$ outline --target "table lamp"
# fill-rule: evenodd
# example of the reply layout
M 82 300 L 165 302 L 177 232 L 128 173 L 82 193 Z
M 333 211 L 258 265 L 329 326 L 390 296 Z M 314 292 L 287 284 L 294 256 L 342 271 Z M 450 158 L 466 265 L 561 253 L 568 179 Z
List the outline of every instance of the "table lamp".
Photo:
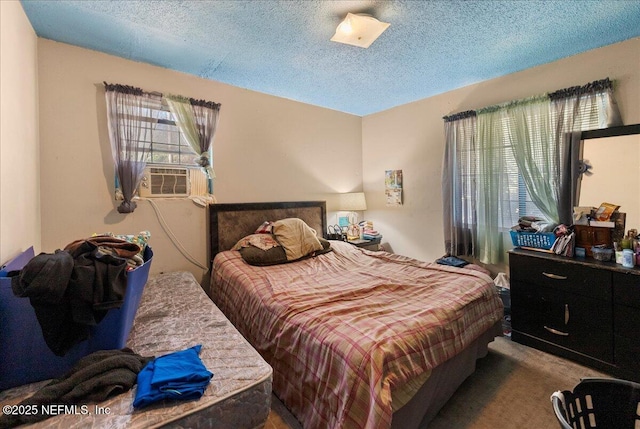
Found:
M 363 211 L 367 209 L 365 195 L 363 192 L 356 192 L 352 193 L 347 193 L 339 194 L 337 205 L 339 211 L 349 212 L 348 216 L 347 239 L 352 240 L 360 238 L 360 232 L 358 224 L 358 216 L 356 211 Z

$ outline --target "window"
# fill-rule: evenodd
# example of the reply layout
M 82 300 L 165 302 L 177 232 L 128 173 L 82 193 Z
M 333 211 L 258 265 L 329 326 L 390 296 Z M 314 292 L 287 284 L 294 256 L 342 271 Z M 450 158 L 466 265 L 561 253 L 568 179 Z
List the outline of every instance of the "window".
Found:
M 504 260 L 505 251 L 510 245 L 509 234 L 505 234 L 524 215 L 538 216 L 554 223 L 571 221 L 571 212 L 574 201 L 573 189 L 575 148 L 571 143 L 581 131 L 620 124 L 620 116 L 613 97 L 611 80 L 606 79 L 580 87 L 576 87 L 485 108 L 478 111 L 467 111 L 445 117 L 445 130 L 446 144 L 443 175 L 444 234 L 446 251 L 450 254 L 475 256 L 484 263 L 498 263 Z
M 146 107 L 141 110 L 142 116 L 136 117 L 141 123 L 140 138 L 137 142 L 140 147 L 146 146 L 147 150 L 146 159 L 147 166 L 138 189 L 138 197 L 150 198 L 183 197 L 208 194 L 211 187 L 210 181 L 194 161 L 197 157 L 190 145 L 185 140 L 168 107 L 163 98 L 162 103 L 149 102 Z M 123 199 L 116 177 L 116 199 Z
M 116 199 L 123 200 L 117 209 L 119 213 L 132 213 L 138 205 L 132 200 L 139 192 L 144 178 L 147 190 L 153 196 L 181 196 L 198 197 L 199 203 L 204 205 L 210 200 L 214 200 L 212 180 L 215 175 L 212 166 L 211 144 L 214 137 L 219 117 L 220 103 L 174 95 L 165 96 L 156 92 L 147 92 L 132 86 L 104 82 L 109 138 L 114 162 Z
M 523 178 L 519 172 L 510 142 L 505 138 L 493 150 L 499 154 L 502 165 L 497 165 L 492 168 L 495 175 L 491 180 L 502 180 L 506 185 L 500 200 L 502 216 L 499 221 L 500 228 L 509 229 L 518 222 L 518 217 L 527 215 L 545 218 L 543 214 L 537 207 L 526 188 Z M 458 131 L 459 142 L 456 156 L 461 176 L 458 184 L 462 204 L 460 204 L 462 218 L 461 223 L 465 225 L 475 225 L 477 221 L 477 206 L 474 202 L 477 197 L 477 185 L 480 180 L 480 150 L 475 143 L 476 126 L 474 122 L 472 127 L 467 127 L 464 131 Z M 502 128 L 507 129 L 504 123 Z
M 525 180 L 520 171 L 515 158 L 512 138 L 510 138 L 512 124 L 509 123 L 508 118 L 504 117 L 501 125 L 503 138 L 498 149 L 501 152 L 500 157 L 503 161 L 503 167 L 498 171 L 506 176 L 505 185 L 502 195 L 501 210 L 502 215 L 498 219 L 500 229 L 507 230 L 517 224 L 520 217 L 525 216 L 535 216 L 544 219 L 546 218 L 545 214 L 535 204 L 525 184 Z M 543 158 L 539 157 L 538 162 Z
M 518 223 L 518 219 L 522 216 L 535 216 L 543 219 L 547 218 L 541 209 L 536 205 L 527 188 L 523 177 L 515 159 L 513 145 L 514 140 L 513 135 L 516 124 L 510 122 L 508 118 L 504 117 L 499 125 L 503 139 L 492 150 L 500 153 L 497 157 L 501 163 L 493 168 L 494 174 L 502 177 L 495 180 L 502 180 L 505 185 L 501 197 L 500 205 L 499 228 L 507 230 Z M 579 131 L 597 129 L 602 127 L 604 122 L 604 112 L 608 101 L 607 93 L 600 93 L 583 103 L 573 120 L 573 131 Z M 532 114 L 531 119 L 532 134 L 538 133 L 537 138 L 533 137 L 533 143 L 542 142 L 543 138 L 540 133 L 547 129 L 543 123 L 544 119 L 539 118 Z M 558 123 L 558 112 L 554 110 L 549 114 L 552 123 Z M 543 164 L 545 159 L 543 154 L 533 154 L 538 164 Z M 542 171 L 537 174 L 539 179 L 549 180 Z M 551 175 L 558 175 L 557 170 L 551 168 Z M 477 150 L 471 157 L 480 158 Z M 555 141 L 556 136 L 552 136 Z M 551 133 L 555 134 L 556 130 Z
M 143 123 L 144 132 L 142 139 L 139 143 L 148 144 L 149 149 L 146 162 L 150 164 L 167 165 L 194 166 L 194 159 L 196 155 L 183 137 L 170 112 L 164 101 L 160 106 L 151 106 L 144 110 L 145 116 L 140 118 Z

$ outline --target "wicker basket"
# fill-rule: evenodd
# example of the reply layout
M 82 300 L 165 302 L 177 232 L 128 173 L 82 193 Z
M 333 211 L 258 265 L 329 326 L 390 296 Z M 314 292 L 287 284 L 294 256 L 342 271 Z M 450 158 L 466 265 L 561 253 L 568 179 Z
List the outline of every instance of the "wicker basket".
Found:
M 515 231 L 511 230 L 510 233 L 513 245 L 517 247 L 524 247 L 547 250 L 551 249 L 556 239 L 554 232 L 546 233 L 539 233 Z

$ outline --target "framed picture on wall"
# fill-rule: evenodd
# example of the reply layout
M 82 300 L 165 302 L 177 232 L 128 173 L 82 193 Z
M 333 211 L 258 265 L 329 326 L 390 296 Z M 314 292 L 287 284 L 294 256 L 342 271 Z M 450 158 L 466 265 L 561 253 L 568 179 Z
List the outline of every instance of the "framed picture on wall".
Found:
M 385 186 L 386 206 L 398 206 L 402 205 L 402 185 L 403 177 L 402 170 L 385 170 Z
M 386 170 L 385 175 L 385 189 L 402 189 L 402 170 Z

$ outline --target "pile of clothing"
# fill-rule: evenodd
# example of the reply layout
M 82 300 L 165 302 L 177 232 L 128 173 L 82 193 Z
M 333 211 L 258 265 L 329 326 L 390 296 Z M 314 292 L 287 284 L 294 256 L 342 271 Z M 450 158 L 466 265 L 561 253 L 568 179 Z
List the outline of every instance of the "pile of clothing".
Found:
M 87 410 L 86 402 L 100 402 L 128 391 L 137 385 L 133 407 L 139 409 L 166 400 L 166 405 L 172 405 L 170 400 L 197 400 L 201 398 L 209 384 L 213 375 L 205 366 L 199 356 L 202 344 L 158 357 L 140 355 L 127 348 L 120 350 L 100 350 L 84 357 L 65 375 L 46 384 L 32 396 L 24 400 L 19 405 L 38 412 L 22 414 L 0 414 L 0 429 L 10 428 L 27 423 L 33 423 L 47 419 L 52 415 L 44 412 L 44 406 L 56 404 L 69 405 L 79 405 L 80 410 Z
M 106 315 L 108 310 L 121 307 L 124 300 L 127 284 L 127 273 L 130 268 L 138 265 L 141 248 L 138 244 L 110 236 L 94 236 L 70 242 L 63 250 L 58 249 L 53 254 L 41 253 L 30 260 L 21 270 L 9 272 L 14 295 L 18 297 L 28 297 L 41 327 L 44 339 L 49 348 L 58 356 L 63 356 L 76 344 L 90 337 L 90 329 L 98 324 Z
M 557 225 L 549 222 L 545 219 L 534 216 L 521 216 L 518 221 L 518 225 L 512 227 L 512 230 L 519 232 L 552 232 Z
M 145 367 L 138 373 L 137 380 L 138 385 L 133 406 L 139 409 L 166 399 L 187 400 L 197 400 L 203 395 L 213 375 L 205 366 L 199 356 L 202 346 L 199 344 L 190 348 L 180 351 L 161 356 L 147 363 Z

